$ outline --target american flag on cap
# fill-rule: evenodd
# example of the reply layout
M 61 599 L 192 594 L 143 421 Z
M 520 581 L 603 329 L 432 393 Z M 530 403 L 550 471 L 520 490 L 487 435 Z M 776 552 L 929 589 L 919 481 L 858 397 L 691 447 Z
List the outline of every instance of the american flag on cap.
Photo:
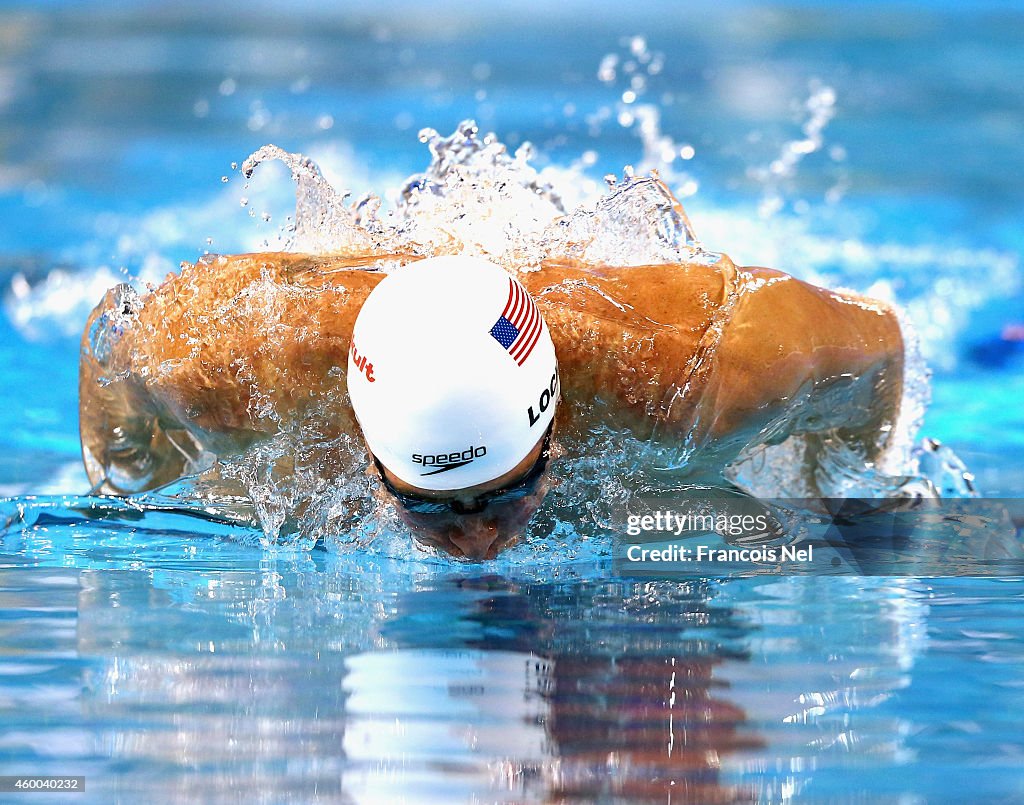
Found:
M 533 300 L 520 284 L 510 277 L 508 298 L 504 310 L 489 332 L 521 367 L 531 353 L 541 334 L 543 323 L 539 310 Z

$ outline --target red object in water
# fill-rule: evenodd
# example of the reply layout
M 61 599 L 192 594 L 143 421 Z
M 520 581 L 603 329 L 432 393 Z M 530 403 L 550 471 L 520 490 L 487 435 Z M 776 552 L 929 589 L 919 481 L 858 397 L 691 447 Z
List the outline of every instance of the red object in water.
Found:
M 1004 341 L 1024 342 L 1024 323 L 1016 323 L 1004 326 L 1001 336 Z

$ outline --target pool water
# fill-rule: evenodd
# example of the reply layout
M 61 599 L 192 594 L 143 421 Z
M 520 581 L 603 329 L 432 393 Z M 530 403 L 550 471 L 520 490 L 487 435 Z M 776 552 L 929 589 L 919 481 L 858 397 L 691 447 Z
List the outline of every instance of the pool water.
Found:
M 701 578 L 650 582 L 618 577 L 600 545 L 571 533 L 484 564 L 459 563 L 390 538 L 344 549 L 263 550 L 246 530 L 173 512 L 87 504 L 77 438 L 77 338 L 90 307 L 125 274 L 152 281 L 208 250 L 232 252 L 274 244 L 291 206 L 289 180 L 268 170 L 264 183 L 247 190 L 235 164 L 267 141 L 314 156 L 334 183 L 358 193 L 395 186 L 426 163 L 419 127 L 448 132 L 468 116 L 509 143 L 534 142 L 535 161 L 600 185 L 602 175 L 654 163 L 683 200 L 700 239 L 738 260 L 895 298 L 907 306 L 935 375 L 923 433 L 953 447 L 985 496 L 1019 497 L 1024 487 L 1024 298 L 1021 281 L 1024 150 L 1024 9 L 1009 3 L 750 4 L 730 1 L 699 11 L 661 2 L 595 10 L 587 3 L 522 3 L 516 12 L 451 3 L 380 10 L 313 3 L 287 12 L 248 4 L 0 4 L 0 496 L 0 645 L 0 774 L 85 775 L 87 791 L 73 801 L 646 802 L 1024 802 L 1024 588 L 1019 579 L 844 577 Z

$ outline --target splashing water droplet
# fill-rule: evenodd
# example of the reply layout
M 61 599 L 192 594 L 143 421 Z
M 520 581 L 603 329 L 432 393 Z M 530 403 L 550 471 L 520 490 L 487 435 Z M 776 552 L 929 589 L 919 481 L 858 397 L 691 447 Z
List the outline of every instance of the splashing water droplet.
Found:
M 607 54 L 600 63 L 597 75 L 599 80 L 603 83 L 611 83 L 615 81 L 619 58 L 616 54 Z
M 426 170 L 407 179 L 394 196 L 394 206 L 384 212 L 380 198 L 369 194 L 348 205 L 348 194 L 336 192 L 309 158 L 268 145 L 253 154 L 242 165 L 243 174 L 250 178 L 257 165 L 266 160 L 281 160 L 290 170 L 297 187 L 295 222 L 285 221 L 286 250 L 351 254 L 375 253 L 425 255 L 462 253 L 486 256 L 513 270 L 527 270 L 549 257 L 567 256 L 619 265 L 637 265 L 685 257 L 707 260 L 678 201 L 656 174 L 642 178 L 628 165 L 621 185 L 613 174 L 606 178 L 610 194 L 599 198 L 595 183 L 580 173 L 597 161 L 597 152 L 586 152 L 575 169 L 539 171 L 532 166 L 533 146 L 523 142 L 513 154 L 494 134 L 481 134 L 474 121 L 466 120 L 448 137 L 426 127 L 418 135 L 427 146 L 432 158 Z M 583 202 L 568 208 L 553 178 L 577 194 Z M 589 195 L 580 195 L 580 187 L 588 188 Z
M 782 145 L 779 155 L 765 167 L 755 167 L 748 170 L 748 175 L 763 186 L 763 196 L 758 208 L 762 217 L 770 219 L 785 207 L 784 191 L 787 183 L 795 174 L 799 165 L 804 158 L 822 149 L 824 144 L 824 131 L 836 112 L 836 92 L 816 79 L 810 82 L 810 94 L 803 105 L 806 117 L 801 126 L 802 136 L 786 142 Z M 846 154 L 842 147 L 833 147 L 828 154 L 837 163 Z M 839 181 L 831 190 L 832 197 L 842 192 L 843 182 L 842 176 Z
M 368 231 L 356 223 L 354 213 L 344 203 L 349 193 L 339 193 L 324 178 L 318 166 L 306 156 L 287 152 L 274 145 L 266 145 L 248 157 L 242 164 L 243 175 L 250 178 L 261 163 L 271 160 L 279 160 L 289 169 L 296 186 L 296 209 L 294 221 L 285 244 L 287 249 L 320 253 L 330 251 L 373 251 L 376 244 Z
M 568 256 L 584 262 L 614 265 L 672 262 L 683 260 L 714 262 L 719 256 L 703 251 L 680 204 L 664 184 L 656 176 L 636 178 L 627 168 L 625 178 L 618 184 L 613 176 L 609 176 L 611 192 L 598 200 L 593 208 L 582 207 L 552 225 L 546 232 L 545 249 L 550 257 Z

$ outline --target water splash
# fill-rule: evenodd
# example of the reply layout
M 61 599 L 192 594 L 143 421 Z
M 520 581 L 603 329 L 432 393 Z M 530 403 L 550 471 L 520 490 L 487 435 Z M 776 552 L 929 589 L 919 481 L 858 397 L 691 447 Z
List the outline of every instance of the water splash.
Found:
M 662 130 L 660 105 L 645 100 L 653 78 L 661 73 L 664 65 L 664 54 L 649 49 L 646 37 L 632 36 L 622 40 L 623 52 L 606 54 L 600 64 L 597 75 L 599 80 L 617 92 L 619 96 L 613 108 L 603 107 L 590 117 L 592 134 L 598 134 L 602 121 L 613 120 L 621 127 L 634 132 L 640 140 L 642 153 L 635 171 L 641 175 L 656 173 L 671 189 L 678 198 L 686 198 L 697 194 L 699 182 L 684 165 L 696 156 L 696 148 L 688 142 L 679 142 Z
M 677 262 L 685 260 L 714 263 L 720 255 L 705 252 L 696 237 L 689 220 L 681 205 L 656 174 L 648 177 L 635 177 L 629 171 L 621 183 L 610 177 L 608 193 L 599 199 L 593 207 L 582 206 L 555 222 L 545 231 L 543 249 L 546 256 L 554 258 L 568 257 L 584 262 L 612 265 Z
M 805 119 L 801 126 L 802 136 L 784 143 L 777 157 L 766 166 L 756 166 L 748 169 L 748 176 L 763 185 L 763 197 L 758 211 L 763 218 L 771 218 L 783 208 L 785 200 L 782 190 L 788 180 L 793 179 L 801 160 L 823 148 L 825 128 L 836 114 L 836 94 L 834 89 L 818 80 L 810 82 L 810 94 L 804 104 Z M 829 199 L 838 201 L 839 185 L 830 190 Z M 834 151 L 836 157 L 841 156 L 842 151 Z
M 249 157 L 242 166 L 247 179 L 262 162 L 278 159 L 288 167 L 296 184 L 296 214 L 285 243 L 288 250 L 357 255 L 369 253 L 412 255 L 465 254 L 489 257 L 514 270 L 536 268 L 544 258 L 556 256 L 623 266 L 706 258 L 683 208 L 657 174 L 637 178 L 630 170 L 621 182 L 612 182 L 606 193 L 566 211 L 561 190 L 531 164 L 532 146 L 527 142 L 512 154 L 493 134 L 481 135 L 475 123 L 466 120 L 448 137 L 426 128 L 419 137 L 428 147 L 432 158 L 426 170 L 407 179 L 395 192 L 383 194 L 396 200 L 386 211 L 381 197 L 368 195 L 351 205 L 345 205 L 346 195 L 333 190 L 311 159 L 267 145 Z M 561 171 L 561 181 L 567 184 L 581 177 Z
M 421 254 L 455 252 L 493 257 L 507 263 L 522 261 L 527 252 L 536 254 L 536 243 L 551 220 L 564 213 L 562 198 L 530 163 L 533 147 L 526 142 L 512 154 L 492 133 L 481 136 L 474 121 L 463 121 L 452 135 L 444 137 L 432 129 L 423 129 L 418 136 L 428 147 L 432 159 L 426 170 L 409 178 L 397 192 L 397 208 L 390 217 L 392 241 L 399 251 Z
M 274 145 L 267 144 L 252 154 L 242 164 L 241 173 L 248 181 L 260 164 L 269 160 L 279 160 L 288 168 L 296 187 L 296 205 L 294 218 L 286 227 L 287 234 L 286 247 L 292 250 L 315 253 L 367 251 L 374 246 L 373 238 L 362 224 L 362 201 L 350 206 L 345 203 L 350 194 L 346 192 L 338 192 L 324 177 L 316 163 L 303 155 L 290 153 Z M 243 207 L 248 203 L 248 199 L 242 198 Z

